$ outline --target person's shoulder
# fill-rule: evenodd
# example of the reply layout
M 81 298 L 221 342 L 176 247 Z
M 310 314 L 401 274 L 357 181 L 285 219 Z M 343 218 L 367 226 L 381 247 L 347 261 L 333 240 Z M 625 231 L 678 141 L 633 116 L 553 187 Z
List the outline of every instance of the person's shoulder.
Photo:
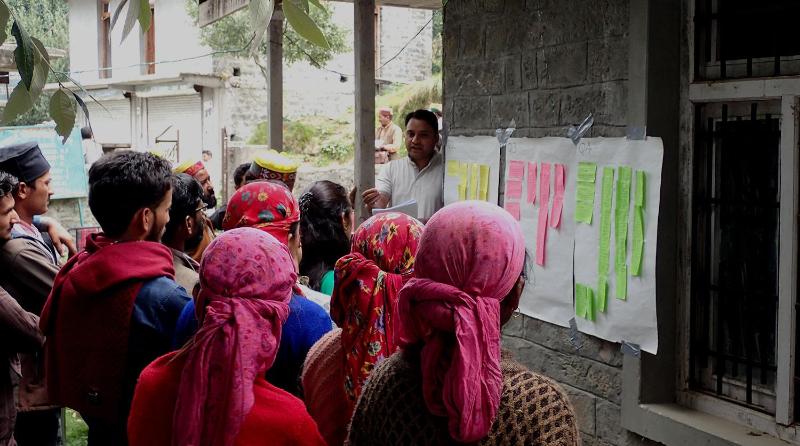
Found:
M 136 300 L 142 299 L 149 300 L 156 300 L 163 303 L 179 304 L 182 308 L 190 299 L 186 290 L 171 278 L 165 276 L 161 276 L 156 278 L 148 280 L 143 283 Z
M 13 261 L 19 259 L 22 253 L 33 255 L 37 255 L 42 251 L 36 246 L 36 242 L 26 237 L 17 237 L 0 244 L 0 258 Z
M 340 359 L 342 353 L 341 338 L 342 329 L 336 328 L 327 333 L 314 344 L 308 352 L 302 374 L 303 380 L 308 373 L 313 374 L 315 368 L 323 368 L 329 371 L 328 363 L 335 361 L 341 362 Z
M 296 311 L 301 313 L 299 315 L 305 318 L 317 319 L 324 322 L 326 321 L 331 322 L 330 317 L 323 307 L 315 302 L 301 295 L 293 294 L 290 303 L 290 311 Z

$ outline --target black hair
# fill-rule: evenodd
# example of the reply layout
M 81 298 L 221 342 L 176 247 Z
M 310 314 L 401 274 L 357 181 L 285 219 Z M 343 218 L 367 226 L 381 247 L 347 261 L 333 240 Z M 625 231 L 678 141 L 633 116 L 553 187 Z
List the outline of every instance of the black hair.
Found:
M 83 140 L 90 139 L 92 138 L 93 134 L 93 133 L 90 127 L 86 126 L 81 128 L 81 136 Z
M 423 121 L 430 125 L 434 132 L 434 133 L 438 133 L 438 118 L 434 113 L 429 110 L 423 109 L 419 109 L 406 115 L 405 122 L 406 128 L 411 119 L 418 119 Z
M 233 173 L 233 179 L 236 189 L 244 185 L 245 176 L 250 167 L 251 163 L 243 163 L 236 167 Z
M 205 155 L 213 156 L 213 153 L 209 150 L 204 150 L 203 149 L 202 154 Z
M 299 201 L 300 211 L 300 232 L 303 255 L 300 264 L 300 274 L 309 277 L 309 286 L 313 289 L 319 291 L 323 276 L 329 271 L 333 269 L 338 259 L 350 252 L 350 235 L 346 232 L 342 220 L 343 216 L 353 211 L 349 201 L 348 194 L 344 187 L 331 181 L 324 180 L 313 183 Z
M 172 204 L 170 210 L 170 220 L 165 227 L 165 231 L 162 238 L 164 242 L 172 241 L 176 231 L 180 226 L 187 216 L 191 216 L 196 212 L 198 205 L 202 200 L 204 192 L 202 187 L 198 181 L 193 177 L 187 174 L 181 174 L 173 175 L 171 179 L 172 191 Z
M 89 204 L 91 211 L 105 233 L 111 237 L 120 236 L 126 231 L 134 216 L 140 209 L 156 207 L 170 190 L 172 173 L 169 161 L 149 153 L 126 150 L 115 152 L 100 159 L 92 165 L 89 171 Z
M 4 171 L 0 171 L 0 198 L 4 197 L 15 192 L 19 184 L 18 179 L 14 176 Z

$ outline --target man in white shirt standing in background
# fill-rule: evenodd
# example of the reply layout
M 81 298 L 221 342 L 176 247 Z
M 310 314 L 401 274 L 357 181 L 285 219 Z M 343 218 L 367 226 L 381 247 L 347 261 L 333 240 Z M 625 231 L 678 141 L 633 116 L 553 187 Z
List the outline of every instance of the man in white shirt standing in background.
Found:
M 420 109 L 408 114 L 405 119 L 406 125 L 405 141 L 408 152 L 408 157 L 389 162 L 381 172 L 376 181 L 376 187 L 363 192 L 362 197 L 370 212 L 373 208 L 384 208 L 391 204 L 396 205 L 415 199 L 417 206 L 417 218 L 424 222 L 443 206 L 443 196 L 442 189 L 444 174 L 443 156 L 435 149 L 439 138 L 437 116 L 429 110 Z

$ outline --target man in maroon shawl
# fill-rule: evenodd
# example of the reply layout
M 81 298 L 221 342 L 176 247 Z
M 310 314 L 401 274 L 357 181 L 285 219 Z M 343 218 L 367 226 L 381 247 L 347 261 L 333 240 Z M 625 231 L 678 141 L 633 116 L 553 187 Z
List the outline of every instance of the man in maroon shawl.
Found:
M 89 206 L 104 232 L 90 236 L 85 250 L 66 263 L 57 276 L 41 317 L 40 326 L 46 337 L 45 350 L 48 388 L 54 401 L 77 410 L 89 425 L 89 445 L 126 445 L 126 423 L 133 392 L 139 373 L 148 363 L 169 351 L 177 318 L 189 297 L 175 281 L 170 249 L 159 243 L 169 216 L 171 201 L 171 170 L 167 161 L 148 153 L 121 151 L 97 161 L 89 170 Z

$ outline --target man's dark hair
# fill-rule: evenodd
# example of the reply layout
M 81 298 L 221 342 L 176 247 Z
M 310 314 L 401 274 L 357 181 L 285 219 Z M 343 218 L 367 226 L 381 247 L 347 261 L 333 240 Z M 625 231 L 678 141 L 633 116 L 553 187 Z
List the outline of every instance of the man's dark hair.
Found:
M 198 181 L 193 177 L 187 174 L 178 174 L 172 176 L 171 180 L 172 188 L 172 203 L 170 211 L 170 220 L 165 228 L 165 232 L 163 236 L 163 241 L 168 242 L 172 240 L 175 234 L 176 229 L 182 224 L 186 217 L 194 214 L 203 197 L 204 192 L 202 187 Z
M 234 169 L 233 178 L 236 189 L 242 186 L 245 180 L 245 176 L 251 165 L 251 163 L 242 163 Z
M 424 109 L 419 109 L 406 115 L 405 120 L 405 125 L 407 126 L 411 119 L 418 119 L 424 121 L 430 125 L 435 133 L 438 133 L 438 120 L 436 115 L 432 112 L 428 110 Z
M 92 132 L 91 128 L 87 126 L 81 128 L 81 136 L 83 140 L 90 139 L 91 139 L 93 135 Z
M 4 197 L 15 192 L 18 186 L 18 181 L 16 177 L 4 171 L 0 171 L 0 198 Z
M 213 153 L 209 150 L 203 150 L 202 153 L 204 155 L 213 156 Z
M 126 150 L 127 151 L 117 151 L 100 159 L 92 165 L 89 171 L 89 205 L 93 214 L 105 233 L 111 237 L 121 236 L 127 229 L 133 217 L 140 209 L 156 207 L 170 189 L 172 172 L 168 161 L 153 154 Z

